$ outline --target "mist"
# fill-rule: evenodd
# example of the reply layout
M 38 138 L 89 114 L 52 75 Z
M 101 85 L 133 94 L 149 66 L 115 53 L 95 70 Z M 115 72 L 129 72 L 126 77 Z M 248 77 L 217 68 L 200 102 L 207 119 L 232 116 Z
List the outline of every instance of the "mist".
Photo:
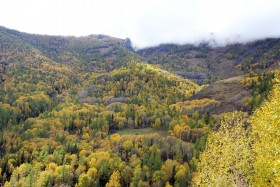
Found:
M 1 3 L 0 12 L 0 25 L 20 31 L 39 34 L 84 36 L 92 34 L 104 34 L 120 38 L 130 38 L 135 48 L 141 48 L 158 45 L 163 43 L 190 44 L 194 44 L 204 41 L 215 41 L 215 46 L 224 45 L 230 43 L 242 43 L 259 39 L 280 37 L 280 1 L 276 0 L 271 0 L 267 1 L 261 0 L 211 0 L 144 0 L 140 1 L 122 0 L 111 1 L 107 0 L 100 1 L 96 0 L 86 0 L 82 1 L 72 0 L 50 0 L 46 1 L 30 0 L 23 1 L 17 0 L 9 0 Z

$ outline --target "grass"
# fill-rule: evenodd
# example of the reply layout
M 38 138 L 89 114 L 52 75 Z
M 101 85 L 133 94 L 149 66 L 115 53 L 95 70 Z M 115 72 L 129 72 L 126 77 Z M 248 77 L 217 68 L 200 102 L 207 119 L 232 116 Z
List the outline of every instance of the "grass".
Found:
M 164 130 L 162 129 L 158 130 L 148 127 L 149 128 L 133 129 L 134 128 L 123 129 L 115 132 L 118 133 L 121 135 L 145 135 L 152 134 L 156 133 L 160 135 L 165 136 L 169 135 L 168 130 Z
M 190 97 L 188 100 L 193 100 L 197 99 L 198 100 L 206 98 L 211 99 L 213 99 L 219 102 L 220 102 L 220 104 L 216 106 L 211 108 L 210 113 L 211 114 L 220 114 L 225 112 L 229 112 L 235 110 L 248 111 L 249 107 L 247 106 L 246 99 L 251 96 L 251 91 L 242 84 L 242 80 L 245 79 L 241 76 L 237 76 L 239 77 L 234 77 L 215 82 L 204 88 L 197 93 Z

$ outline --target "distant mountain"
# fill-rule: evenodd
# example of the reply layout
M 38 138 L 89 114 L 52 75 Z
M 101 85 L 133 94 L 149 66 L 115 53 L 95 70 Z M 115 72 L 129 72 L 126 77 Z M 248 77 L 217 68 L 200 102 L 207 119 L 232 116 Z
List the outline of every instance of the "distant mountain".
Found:
M 181 76 L 192 79 L 201 84 L 208 83 L 240 75 L 244 75 L 251 71 L 259 72 L 268 71 L 279 68 L 280 55 L 279 51 L 280 45 L 280 39 L 267 39 L 244 44 L 233 44 L 223 47 L 210 47 L 207 43 L 203 43 L 197 46 L 191 45 L 185 45 L 165 44 L 155 47 L 138 50 L 137 53 L 145 57 L 148 63 L 157 65 L 166 70 L 171 71 Z
M 131 46 L 131 42 L 129 38 L 125 39 L 119 39 L 104 35 L 91 35 L 84 37 L 75 37 L 71 36 L 67 37 L 61 36 L 55 36 L 41 35 L 29 34 L 1 27 L 0 26 L 0 33 L 2 39 L 9 38 L 9 42 L 16 41 L 31 46 L 41 52 L 45 56 L 50 59 L 60 64 L 66 65 L 80 72 L 84 71 L 89 72 L 110 71 L 118 67 L 120 67 L 126 63 L 132 60 L 140 61 L 144 59 L 136 54 Z

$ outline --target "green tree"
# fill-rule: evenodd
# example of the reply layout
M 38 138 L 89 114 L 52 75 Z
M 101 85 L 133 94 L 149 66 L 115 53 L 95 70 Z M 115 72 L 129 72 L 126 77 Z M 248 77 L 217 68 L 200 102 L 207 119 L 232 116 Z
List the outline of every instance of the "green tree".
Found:
M 158 187 L 164 186 L 164 185 L 166 182 L 166 173 L 164 171 L 158 170 L 159 171 L 155 171 L 153 174 L 152 180 L 153 182 L 153 186 Z

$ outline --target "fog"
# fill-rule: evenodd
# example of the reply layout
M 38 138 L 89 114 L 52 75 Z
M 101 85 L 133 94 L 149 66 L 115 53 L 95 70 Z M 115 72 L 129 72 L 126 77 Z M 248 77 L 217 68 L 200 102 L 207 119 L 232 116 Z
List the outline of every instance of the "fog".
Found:
M 55 35 L 66 35 L 83 36 L 91 34 L 104 34 L 120 38 L 130 37 L 135 47 L 140 48 L 157 45 L 163 43 L 176 43 L 181 44 L 190 43 L 194 44 L 204 41 L 212 40 L 215 45 L 224 45 L 228 43 L 244 42 L 271 37 L 280 37 L 280 0 L 180 0 L 110 0 L 58 0 L 10 0 L 1 2 L 0 11 L 0 25 L 21 31 L 31 33 Z

